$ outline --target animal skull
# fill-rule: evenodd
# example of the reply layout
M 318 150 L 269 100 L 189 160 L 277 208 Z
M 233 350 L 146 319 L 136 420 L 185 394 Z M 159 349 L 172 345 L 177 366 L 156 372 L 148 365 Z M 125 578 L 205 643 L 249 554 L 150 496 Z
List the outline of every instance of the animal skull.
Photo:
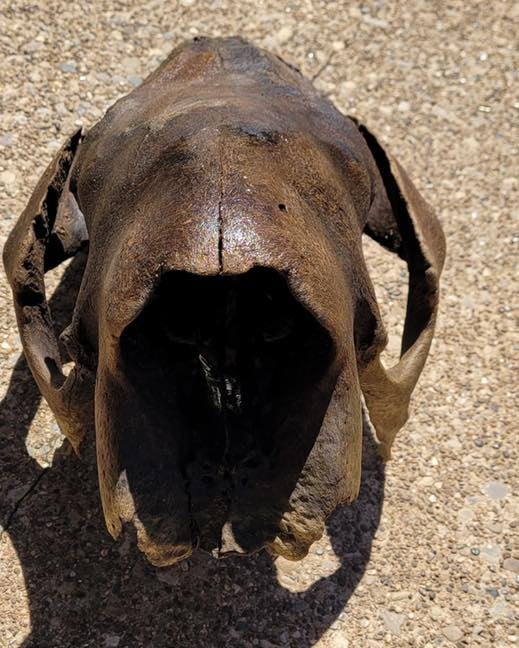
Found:
M 198 545 L 219 555 L 251 552 L 265 546 L 274 554 L 298 560 L 322 534 L 326 517 L 339 505 L 353 501 L 359 489 L 363 395 L 385 459 L 397 432 L 406 421 L 410 396 L 425 363 L 433 335 L 445 245 L 439 223 L 400 165 L 362 124 L 340 113 L 295 68 L 239 39 L 200 39 L 181 45 L 142 85 L 117 102 L 88 133 L 73 133 L 45 172 L 5 246 L 4 262 L 13 293 L 19 328 L 27 361 L 62 430 L 76 450 L 89 427 L 96 431 L 100 490 L 107 527 L 116 538 L 124 521 L 136 525 L 139 546 L 154 565 L 168 565 L 184 558 Z M 361 247 L 363 231 L 408 262 L 409 291 L 401 358 L 397 365 L 386 370 L 378 359 L 387 341 Z M 61 337 L 75 366 L 65 376 L 45 294 L 44 273 L 85 247 L 89 254 L 72 320 Z

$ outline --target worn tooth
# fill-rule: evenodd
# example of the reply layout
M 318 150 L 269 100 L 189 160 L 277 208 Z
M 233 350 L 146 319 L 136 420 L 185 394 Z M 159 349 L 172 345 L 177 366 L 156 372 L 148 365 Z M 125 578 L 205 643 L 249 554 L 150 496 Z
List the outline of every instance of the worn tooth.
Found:
M 231 523 L 227 522 L 222 526 L 221 541 L 220 547 L 218 553 L 219 556 L 230 553 L 236 553 L 243 554 L 247 553 L 238 543 L 235 538 L 233 532 Z

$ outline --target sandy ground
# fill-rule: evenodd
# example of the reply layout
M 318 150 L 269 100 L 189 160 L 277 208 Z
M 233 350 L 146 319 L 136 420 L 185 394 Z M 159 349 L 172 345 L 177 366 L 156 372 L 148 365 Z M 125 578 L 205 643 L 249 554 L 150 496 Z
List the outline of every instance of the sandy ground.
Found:
M 0 277 L 0 515 L 0 647 L 48 647 L 285 646 L 334 648 L 376 646 L 511 646 L 517 643 L 518 530 L 517 425 L 513 337 L 513 275 L 518 236 L 512 220 L 517 217 L 519 140 L 518 56 L 519 4 L 505 1 L 317 2 L 154 0 L 147 2 L 3 1 L 1 9 L 0 231 L 3 242 L 42 171 L 65 136 L 79 124 L 92 125 L 115 99 L 130 90 L 181 40 L 196 35 L 242 34 L 300 66 L 343 111 L 359 116 L 390 145 L 442 219 L 449 245 L 439 326 L 432 354 L 414 397 L 411 419 L 397 440 L 393 460 L 385 469 L 376 462 L 368 430 L 362 492 L 358 503 L 333 515 L 325 537 L 301 563 L 273 562 L 265 555 L 217 562 L 200 554 L 179 567 L 159 571 L 145 562 L 129 537 L 115 544 L 106 533 L 100 511 L 91 442 L 80 461 L 57 449 L 63 442 L 24 365 L 5 276 Z M 394 356 L 402 326 L 405 295 L 405 269 L 371 243 L 366 249 L 391 337 L 390 358 Z M 54 296 L 55 311 L 65 313 L 73 291 Z M 53 271 L 48 286 L 55 286 L 60 274 Z

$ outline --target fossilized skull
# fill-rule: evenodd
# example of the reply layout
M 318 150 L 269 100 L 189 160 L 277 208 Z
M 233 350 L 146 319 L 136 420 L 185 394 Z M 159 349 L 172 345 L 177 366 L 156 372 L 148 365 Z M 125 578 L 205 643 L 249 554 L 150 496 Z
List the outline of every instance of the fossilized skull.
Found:
M 432 339 L 438 300 L 438 281 L 445 255 L 444 237 L 437 220 L 404 171 L 364 126 L 338 112 L 295 68 L 237 38 L 201 39 L 180 46 L 142 85 L 117 102 L 91 131 L 72 135 L 47 169 L 7 242 L 3 257 L 12 288 L 24 351 L 36 382 L 75 449 L 89 427 L 96 433 L 100 488 L 107 527 L 116 538 L 123 522 L 134 522 L 140 547 L 154 565 L 167 565 L 186 557 L 198 545 L 217 554 L 248 553 L 265 546 L 274 554 L 299 559 L 322 533 L 325 519 L 336 506 L 353 501 L 359 491 L 363 395 L 385 459 L 396 433 L 406 420 L 409 398 L 425 362 Z M 363 231 L 408 263 L 410 282 L 401 360 L 388 370 L 378 360 L 387 340 L 362 252 Z M 65 376 L 45 294 L 44 273 L 81 249 L 87 247 L 88 257 L 73 318 L 61 337 L 75 366 Z

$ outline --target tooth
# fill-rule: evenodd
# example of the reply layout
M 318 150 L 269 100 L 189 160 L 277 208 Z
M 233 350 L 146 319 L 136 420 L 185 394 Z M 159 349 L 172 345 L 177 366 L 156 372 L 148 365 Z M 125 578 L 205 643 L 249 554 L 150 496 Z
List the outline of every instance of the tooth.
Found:
M 243 554 L 247 552 L 239 545 L 234 536 L 231 524 L 230 522 L 226 522 L 222 529 L 221 540 L 221 544 L 218 552 L 220 556 L 221 555 L 232 552 Z

